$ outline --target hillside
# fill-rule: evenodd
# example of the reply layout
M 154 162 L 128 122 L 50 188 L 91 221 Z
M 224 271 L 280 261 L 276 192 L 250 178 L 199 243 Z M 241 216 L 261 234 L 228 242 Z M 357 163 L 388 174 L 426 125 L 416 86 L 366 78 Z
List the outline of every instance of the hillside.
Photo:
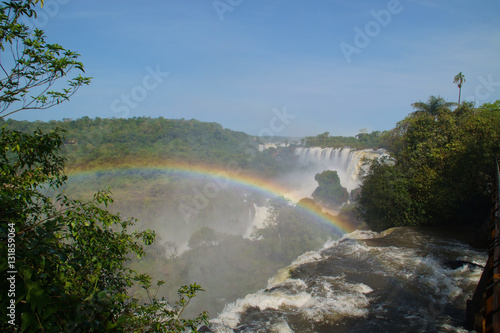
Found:
M 277 167 L 276 162 L 269 153 L 258 153 L 259 139 L 243 133 L 223 128 L 220 124 L 203 122 L 195 120 L 154 118 L 106 119 L 85 117 L 75 120 L 66 119 L 62 121 L 38 122 L 7 120 L 0 119 L 0 127 L 5 125 L 10 129 L 31 133 L 38 128 L 45 131 L 58 127 L 66 129 L 64 154 L 67 158 L 67 169 L 89 169 L 117 165 L 153 163 L 168 160 L 175 160 L 187 163 L 199 163 L 217 165 L 224 165 L 231 163 L 245 169 L 264 170 L 268 173 L 272 173 Z

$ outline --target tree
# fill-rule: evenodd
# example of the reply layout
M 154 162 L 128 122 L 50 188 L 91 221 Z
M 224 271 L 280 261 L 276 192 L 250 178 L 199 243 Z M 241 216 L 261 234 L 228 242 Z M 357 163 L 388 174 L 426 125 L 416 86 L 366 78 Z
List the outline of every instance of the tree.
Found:
M 454 78 L 453 84 L 454 83 L 456 83 L 459 89 L 458 105 L 460 105 L 461 93 L 461 89 L 463 84 L 466 80 L 465 81 L 465 76 L 461 73 L 463 72 L 459 72 Z
M 149 290 L 148 277 L 128 268 L 126 264 L 130 255 L 144 256 L 143 244 L 150 245 L 156 236 L 151 230 L 128 232 L 136 221 L 132 219 L 122 219 L 120 215 L 107 212 L 106 207 L 113 202 L 109 192 L 97 192 L 91 201 L 74 200 L 59 192 L 67 179 L 64 173 L 64 158 L 59 154 L 63 144 L 64 129 L 56 128 L 46 134 L 38 129 L 31 133 L 23 133 L 2 127 L 0 137 L 0 245 L 2 278 L 0 282 L 0 312 L 1 316 L 0 327 L 3 332 L 98 332 L 112 330 L 127 330 L 152 315 L 155 323 L 141 327 L 141 331 L 178 331 L 206 321 L 206 313 L 192 320 L 184 320 L 180 318 L 187 303 L 186 298 L 191 299 L 200 288 L 196 284 L 179 289 L 179 306 L 171 308 L 166 304 L 170 312 L 157 312 L 155 306 L 158 302 L 154 296 L 150 298 L 152 308 L 139 306 L 138 300 L 127 296 L 127 290 L 135 281 Z M 4 117 L 23 110 L 41 110 L 68 100 L 81 86 L 89 83 L 90 79 L 79 76 L 69 81 L 68 87 L 58 91 L 49 90 L 55 83 L 74 69 L 83 71 L 83 66 L 78 60 L 78 55 L 55 44 L 46 44 L 42 30 L 31 31 L 19 21 L 20 17 L 36 15 L 34 5 L 36 0 L 4 2 L 0 7 L 0 48 L 3 53 L 6 49 L 12 52 L 11 62 L 0 64 L 0 69 L 5 75 L 0 81 L 0 115 Z
M 337 171 L 328 170 L 314 176 L 319 185 L 312 194 L 313 198 L 329 206 L 339 206 L 346 202 L 349 198 L 349 194 L 346 188 L 342 187 L 340 181 Z
M 56 154 L 62 143 L 62 138 L 58 129 L 46 135 L 38 131 L 32 135 L 9 131 L 3 128 L 1 137 L 2 141 L 0 181 L 3 185 L 0 202 L 1 209 L 0 220 L 2 224 L 0 236 L 2 253 L 6 253 L 8 244 L 15 244 L 12 258 L 1 263 L 1 270 L 17 271 L 15 292 L 10 299 L 2 295 L 2 313 L 5 317 L 6 304 L 15 299 L 16 315 L 11 323 L 27 331 L 63 331 L 77 328 L 90 331 L 111 328 L 118 324 L 117 319 L 127 308 L 126 289 L 132 285 L 134 273 L 124 266 L 130 251 L 140 256 L 144 254 L 140 241 L 150 244 L 154 238 L 154 233 L 148 231 L 128 233 L 127 229 L 134 224 L 134 220 L 124 220 L 100 207 L 113 202 L 108 193 L 98 192 L 90 202 L 81 202 L 59 194 L 54 200 L 43 191 L 56 190 L 67 180 L 63 173 L 63 159 Z M 1 279 L 2 290 L 9 290 L 6 281 Z M 1 328 L 7 330 L 15 327 L 7 325 Z M 115 232 L 115 227 L 120 227 L 121 231 Z
M 397 167 L 388 159 L 382 160 L 375 159 L 371 163 L 370 168 L 363 182 L 361 194 L 358 203 L 360 216 L 373 230 L 380 231 L 394 226 L 415 225 L 423 224 L 421 213 L 418 204 L 414 199 L 411 194 L 415 184 L 401 169 Z
M 172 304 L 164 299 L 157 299 L 157 294 L 159 289 L 164 283 L 164 281 L 158 281 L 156 293 L 153 295 L 151 291 L 151 277 L 145 274 L 141 274 L 138 278 L 142 287 L 146 290 L 149 303 L 142 305 L 134 304 L 134 310 L 131 316 L 125 317 L 125 326 L 127 331 L 136 332 L 184 332 L 188 330 L 191 332 L 198 332 L 198 327 L 202 324 L 209 325 L 208 320 L 208 314 L 204 312 L 194 319 L 185 319 L 181 317 L 191 301 L 196 295 L 197 291 L 205 291 L 196 283 L 180 287 L 178 291 L 178 300 Z
M 0 116 L 5 117 L 22 110 L 40 110 L 47 109 L 69 99 L 80 87 L 90 83 L 90 78 L 79 75 L 70 80 L 67 87 L 60 90 L 52 90 L 55 83 L 73 70 L 84 71 L 82 63 L 78 61 L 79 53 L 64 49 L 61 45 L 47 43 L 42 30 L 36 29 L 32 31 L 25 25 L 19 22 L 19 18 L 24 15 L 29 17 L 37 15 L 33 7 L 34 1 L 12 1 L 3 4 L 0 8 L 0 50 L 4 53 L 9 53 L 9 57 L 1 57 L 6 63 L 0 63 L 0 71 L 2 75 L 0 82 Z M 12 66 L 9 71 L 6 66 Z
M 434 96 L 430 96 L 427 103 L 421 101 L 413 103 L 411 106 L 415 109 L 414 113 L 426 113 L 434 117 L 438 116 L 442 112 L 451 112 L 450 107 L 454 104 L 450 102 L 446 102 L 443 98 Z
M 419 109 L 398 123 L 395 129 L 391 131 L 389 150 L 392 160 L 385 164 L 374 161 L 368 174 L 363 183 L 360 204 L 362 215 L 375 229 L 399 225 L 446 224 L 459 225 L 477 228 L 485 219 L 489 212 L 491 186 L 494 179 L 494 161 L 500 152 L 499 137 L 500 120 L 499 103 L 485 105 L 476 109 L 465 102 L 453 112 L 442 106 L 449 103 L 433 98 L 431 105 L 442 105 L 434 108 L 434 112 L 425 112 Z

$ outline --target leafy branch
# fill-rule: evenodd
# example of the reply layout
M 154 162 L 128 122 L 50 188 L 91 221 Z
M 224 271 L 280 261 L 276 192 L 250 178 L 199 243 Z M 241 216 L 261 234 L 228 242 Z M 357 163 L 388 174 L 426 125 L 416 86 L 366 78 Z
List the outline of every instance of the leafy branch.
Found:
M 164 281 L 158 281 L 156 291 L 153 296 L 151 289 L 151 277 L 144 274 L 140 274 L 135 278 L 141 286 L 146 292 L 150 303 L 138 306 L 135 312 L 131 317 L 131 326 L 135 332 L 184 332 L 187 328 L 194 332 L 198 332 L 198 327 L 203 324 L 209 325 L 207 312 L 203 312 L 193 319 L 185 319 L 181 318 L 183 313 L 191 301 L 199 291 L 204 291 L 201 286 L 195 283 L 180 287 L 178 291 L 178 300 L 173 304 L 168 303 L 164 298 L 158 299 L 157 296 L 159 289 L 164 283 Z
M 84 71 L 83 65 L 78 59 L 80 54 L 66 49 L 59 45 L 46 42 L 44 32 L 38 29 L 33 30 L 18 21 L 20 15 L 37 16 L 33 8 L 34 0 L 4 3 L 0 8 L 0 51 L 10 53 L 9 61 L 0 64 L 1 71 L 0 82 L 0 116 L 6 117 L 22 110 L 44 110 L 68 100 L 81 86 L 90 84 L 91 78 L 78 75 L 67 82 L 67 87 L 56 89 L 52 89 L 58 80 L 67 75 L 74 70 Z

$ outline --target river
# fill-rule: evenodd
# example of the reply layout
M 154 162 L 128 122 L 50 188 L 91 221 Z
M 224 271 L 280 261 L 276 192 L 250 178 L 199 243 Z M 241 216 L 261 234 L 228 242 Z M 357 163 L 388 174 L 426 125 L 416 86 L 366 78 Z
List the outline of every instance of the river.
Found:
M 211 331 L 216 332 L 416 332 L 468 332 L 464 328 L 466 300 L 471 298 L 487 258 L 486 252 L 449 238 L 439 237 L 421 229 L 402 227 L 383 232 L 359 231 L 344 235 L 341 239 L 326 243 L 321 250 L 305 253 L 269 280 L 267 287 L 227 305 L 222 313 L 212 321 Z

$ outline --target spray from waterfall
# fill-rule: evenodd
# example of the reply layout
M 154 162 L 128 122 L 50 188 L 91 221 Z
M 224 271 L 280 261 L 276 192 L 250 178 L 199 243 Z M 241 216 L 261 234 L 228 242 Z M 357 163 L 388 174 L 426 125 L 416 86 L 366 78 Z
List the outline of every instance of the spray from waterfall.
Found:
M 382 149 L 378 150 L 369 149 L 359 150 L 347 147 L 343 148 L 328 148 L 314 147 L 306 148 L 300 147 L 295 149 L 294 153 L 297 159 L 298 169 L 290 178 L 294 185 L 295 190 L 289 196 L 298 198 L 310 197 L 318 185 L 314 178 L 316 174 L 320 173 L 327 170 L 336 171 L 340 179 L 341 185 L 346 188 L 349 192 L 359 187 L 361 182 L 360 175 L 365 167 L 363 161 L 378 158 L 386 151 Z

